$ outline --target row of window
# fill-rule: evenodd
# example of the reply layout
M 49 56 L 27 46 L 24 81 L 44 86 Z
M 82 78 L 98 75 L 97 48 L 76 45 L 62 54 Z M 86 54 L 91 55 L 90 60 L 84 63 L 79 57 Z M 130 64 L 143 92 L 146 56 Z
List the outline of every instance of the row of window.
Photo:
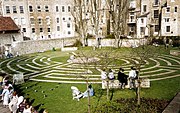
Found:
M 20 13 L 24 13 L 24 7 L 23 6 L 19 6 L 19 9 L 18 8 L 18 6 L 12 6 L 12 13 L 18 13 L 18 10 L 19 10 Z M 5 6 L 6 11 L 6 15 L 7 14 L 11 13 L 11 9 L 10 6 Z M 44 10 L 45 12 L 49 12 L 49 6 L 45 5 L 47 6 L 44 6 Z M 37 11 L 40 12 L 42 11 L 42 6 L 37 6 Z M 29 6 L 29 12 L 33 12 L 33 6 Z M 65 12 L 65 6 L 62 6 L 61 8 L 61 12 Z M 67 12 L 70 12 L 71 11 L 71 7 L 69 6 L 67 6 Z M 60 11 L 59 6 L 56 6 L 56 12 L 59 12 Z
M 35 19 L 34 18 L 30 18 L 30 20 L 31 24 L 35 24 Z M 43 19 L 42 18 L 38 18 L 38 24 L 42 24 Z M 50 20 L 51 21 L 49 17 L 47 17 L 46 20 L 47 24 L 50 24 Z M 60 23 L 60 18 L 56 18 L 56 23 Z M 65 17 L 63 17 L 62 20 L 65 21 Z M 71 21 L 71 17 L 69 17 L 68 20 Z
M 143 5 L 143 9 L 142 10 L 143 12 L 147 12 L 147 5 Z M 166 13 L 170 13 L 170 8 L 169 5 L 166 9 Z M 178 12 L 178 7 L 176 5 L 174 8 L 174 12 Z
M 171 8 L 170 7 L 169 5 L 166 9 L 166 12 L 169 13 Z M 178 7 L 176 5 L 174 8 L 174 12 L 178 12 Z
M 45 5 L 47 6 L 44 6 L 44 10 L 45 12 L 49 12 L 49 6 Z M 37 11 L 39 12 L 43 11 L 42 10 L 41 6 L 37 6 Z M 29 6 L 29 12 L 33 12 L 33 6 Z
M 13 6 L 12 7 L 12 13 L 18 13 L 17 7 L 18 7 L 18 6 Z M 11 13 L 10 6 L 6 6 L 5 9 L 6 7 L 6 12 L 7 14 Z M 24 13 L 24 9 L 23 6 L 19 6 L 19 7 L 19 13 Z
M 159 25 L 155 25 L 154 28 L 154 32 L 159 32 Z M 145 32 L 145 27 L 140 27 L 140 32 L 144 34 Z M 166 26 L 166 32 L 169 33 L 170 31 L 170 26 Z M 130 32 L 133 32 L 135 30 L 134 27 L 131 27 L 130 30 Z
M 45 12 L 49 12 L 49 6 L 44 6 L 44 8 Z M 40 12 L 42 11 L 42 6 L 37 6 L 37 11 Z M 33 12 L 34 8 L 33 10 L 33 6 L 29 6 L 29 12 Z M 65 6 L 61 6 L 61 12 L 66 12 L 65 10 Z M 56 12 L 60 12 L 60 10 L 59 6 L 57 6 L 55 7 L 56 11 Z M 69 6 L 67 6 L 67 12 L 69 12 L 71 11 L 71 7 Z
M 56 31 L 60 31 L 60 26 L 57 26 L 56 29 Z M 31 29 L 32 33 L 35 33 L 35 28 L 33 28 Z M 42 32 L 44 31 L 43 28 L 39 28 L 39 31 Z M 51 32 L 51 28 L 47 28 L 47 32 Z M 26 28 L 22 28 L 22 31 L 25 32 L 26 32 Z M 70 24 L 66 25 L 69 27 L 70 27 Z M 71 34 L 71 33 L 70 32 L 70 34 Z
M 34 33 L 36 32 L 36 29 L 34 28 L 31 29 L 33 34 Z M 42 32 L 44 31 L 43 28 L 39 28 L 39 31 Z M 60 31 L 60 26 L 57 26 L 57 31 Z M 49 28 L 47 28 L 47 32 L 51 32 L 51 29 Z M 23 28 L 23 32 L 26 32 L 26 28 Z M 68 31 L 68 34 L 71 34 L 71 31 Z

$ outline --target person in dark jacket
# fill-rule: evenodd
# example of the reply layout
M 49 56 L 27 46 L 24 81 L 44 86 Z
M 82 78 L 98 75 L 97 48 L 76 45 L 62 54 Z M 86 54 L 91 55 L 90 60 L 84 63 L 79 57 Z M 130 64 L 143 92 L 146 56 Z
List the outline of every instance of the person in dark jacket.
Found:
M 125 74 L 124 73 L 124 69 L 122 68 L 120 68 L 118 74 L 118 79 L 120 83 L 120 88 L 123 89 L 125 88 L 125 85 L 127 85 L 127 80 L 128 76 Z

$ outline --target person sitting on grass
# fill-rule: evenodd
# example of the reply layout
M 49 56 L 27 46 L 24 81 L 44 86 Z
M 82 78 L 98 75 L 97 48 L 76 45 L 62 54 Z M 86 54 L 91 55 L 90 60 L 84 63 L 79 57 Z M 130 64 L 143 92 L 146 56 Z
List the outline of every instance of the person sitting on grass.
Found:
M 83 93 L 83 98 L 88 97 L 88 94 L 89 92 L 89 96 L 94 96 L 94 91 L 92 87 L 92 85 L 89 85 L 87 90 Z

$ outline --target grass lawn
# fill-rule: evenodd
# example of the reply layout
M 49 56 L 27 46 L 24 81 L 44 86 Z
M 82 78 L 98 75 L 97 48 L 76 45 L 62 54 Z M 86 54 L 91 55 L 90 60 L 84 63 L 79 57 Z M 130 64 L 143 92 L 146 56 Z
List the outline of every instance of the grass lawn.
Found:
M 34 107 L 40 108 L 37 110 L 46 109 L 51 113 L 83 113 L 87 112 L 88 102 L 87 98 L 80 99 L 80 101 L 74 100 L 72 98 L 71 86 L 75 86 L 79 88 L 80 91 L 84 92 L 86 89 L 86 84 L 82 84 L 52 83 L 44 82 L 28 81 L 16 87 L 23 93 L 25 97 L 30 99 Z M 8 65 L 15 70 L 24 72 L 27 74 L 31 74 L 31 70 L 35 67 L 34 71 L 39 71 L 39 76 L 35 77 L 36 79 L 49 80 L 60 80 L 55 78 L 45 78 L 44 76 L 47 74 L 52 77 L 57 77 L 61 74 L 74 74 L 76 73 L 64 72 L 60 72 L 63 68 L 76 69 L 81 69 L 84 65 L 80 66 L 79 64 L 75 65 L 61 66 L 63 67 L 54 67 L 57 65 L 57 61 L 60 65 L 66 62 L 69 57 L 70 52 L 52 51 L 41 53 L 36 53 L 22 56 L 15 58 L 4 60 L 0 60 L 1 64 L 0 65 L 0 69 L 10 74 L 14 74 L 16 72 L 8 68 Z M 153 79 L 166 77 L 169 76 L 173 76 L 170 74 L 176 75 L 180 74 L 180 70 L 178 70 L 178 63 L 179 57 L 170 56 L 167 58 L 163 58 L 173 64 L 168 66 L 164 60 L 160 60 L 165 56 L 162 55 L 169 55 L 170 48 L 166 50 L 160 47 L 162 51 L 160 51 L 162 56 L 161 59 L 156 58 L 152 59 L 148 59 L 149 64 L 147 64 L 142 67 L 141 76 L 150 76 L 151 74 Z M 167 79 L 154 81 L 151 82 L 151 87 L 146 89 L 141 89 L 141 97 L 154 99 L 158 99 L 171 100 L 180 90 L 180 77 L 176 77 Z M 96 54 L 101 54 L 102 51 L 107 52 L 111 52 L 111 56 L 114 56 L 120 53 L 120 60 L 114 59 L 115 63 L 110 63 L 111 67 L 115 66 L 116 73 L 121 65 L 125 69 L 125 73 L 128 74 L 131 64 L 126 64 L 126 60 L 133 61 L 133 59 L 127 58 L 123 59 L 124 55 L 130 54 L 130 48 L 124 48 L 116 49 L 110 50 L 113 48 L 104 48 L 93 51 L 91 47 L 86 47 L 74 52 L 78 53 L 83 52 L 88 55 Z M 95 91 L 95 96 L 91 97 L 91 107 L 92 112 L 94 112 L 101 107 L 104 103 L 108 103 L 106 96 L 106 90 L 101 89 L 101 84 L 92 84 Z M 136 91 L 127 89 L 123 90 L 119 89 L 110 90 L 110 98 L 112 102 L 118 99 L 125 98 L 136 98 Z M 93 68 L 90 70 L 95 74 L 99 75 L 101 73 L 97 69 Z M 162 73 L 171 71 L 172 69 L 174 72 L 164 75 L 160 73 Z M 25 68 L 30 69 L 29 71 L 18 67 L 17 64 Z M 73 78 L 73 75 L 69 75 L 69 78 Z M 56 74 L 51 73 L 52 69 Z M 158 71 L 158 69 L 165 69 L 164 71 L 162 70 Z M 156 76 L 152 75 L 158 74 L 160 74 Z M 157 62 L 160 64 L 157 66 Z M 92 63 L 88 65 L 93 65 Z M 66 81 L 71 81 L 70 79 Z M 47 60 L 49 57 L 49 61 Z M 45 63 L 41 61 L 47 62 Z M 91 78 L 95 78 L 94 76 Z M 136 60 L 139 61 L 139 59 Z

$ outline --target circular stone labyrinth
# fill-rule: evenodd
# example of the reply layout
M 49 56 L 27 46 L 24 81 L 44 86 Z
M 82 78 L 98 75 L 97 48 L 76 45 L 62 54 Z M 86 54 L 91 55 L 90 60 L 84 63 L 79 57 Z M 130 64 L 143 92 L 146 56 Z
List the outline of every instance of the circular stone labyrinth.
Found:
M 12 75 L 14 74 L 23 73 L 25 77 L 29 76 L 30 80 L 37 81 L 47 82 L 68 83 L 86 83 L 85 81 L 87 77 L 89 78 L 89 82 L 94 83 L 101 83 L 101 79 L 100 72 L 101 65 L 86 65 L 86 66 L 82 63 L 64 63 L 55 61 L 53 57 L 37 56 L 33 56 L 35 57 L 17 57 L 9 59 L 6 59 L 1 62 L 0 63 L 0 71 L 8 73 Z M 180 68 L 180 58 L 176 56 L 168 55 L 162 55 L 164 56 L 160 56 L 157 58 L 151 58 L 145 61 L 147 63 L 146 64 L 142 66 L 140 74 L 141 79 L 142 78 L 149 78 L 151 82 L 152 81 L 167 79 L 175 77 L 179 77 L 180 75 L 179 66 Z M 118 66 L 109 65 L 108 68 L 112 68 L 115 72 L 115 76 L 117 76 L 117 73 L 120 67 L 124 68 L 127 75 L 130 70 L 131 65 L 132 67 L 131 60 L 132 60 L 137 63 L 139 62 L 139 59 L 121 59 L 123 63 L 124 64 L 122 64 Z M 83 68 L 86 67 L 86 69 Z M 99 74 L 94 74 L 97 73 Z

